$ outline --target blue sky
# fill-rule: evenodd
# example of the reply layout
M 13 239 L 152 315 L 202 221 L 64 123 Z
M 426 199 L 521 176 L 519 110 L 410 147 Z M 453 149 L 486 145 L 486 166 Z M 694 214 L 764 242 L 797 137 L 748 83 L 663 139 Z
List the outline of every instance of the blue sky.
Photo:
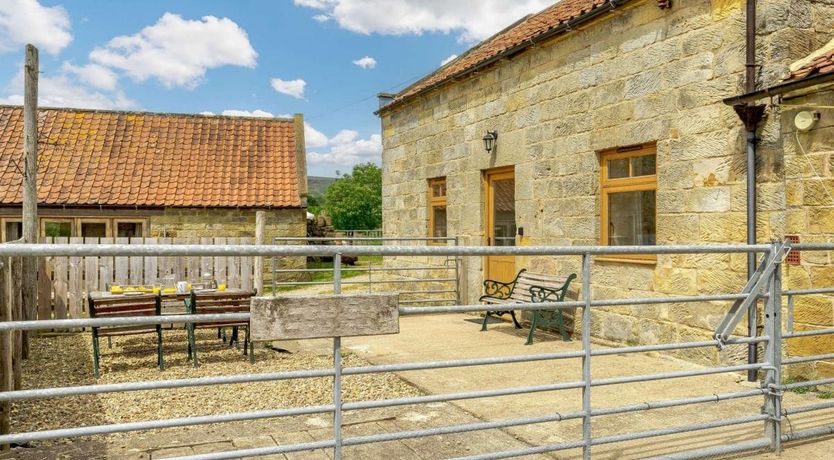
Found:
M 83 0 L 0 0 L 0 103 L 19 104 L 22 100 L 21 70 L 24 43 L 31 42 L 40 48 L 41 70 L 40 105 L 170 112 L 257 115 L 264 116 L 303 113 L 307 122 L 308 174 L 331 176 L 349 170 L 354 163 L 380 160 L 379 120 L 372 114 L 377 106 L 375 93 L 400 89 L 439 66 L 443 60 L 461 52 L 525 14 L 537 11 L 553 0 L 529 0 L 506 2 L 499 0 L 245 0 L 117 1 Z

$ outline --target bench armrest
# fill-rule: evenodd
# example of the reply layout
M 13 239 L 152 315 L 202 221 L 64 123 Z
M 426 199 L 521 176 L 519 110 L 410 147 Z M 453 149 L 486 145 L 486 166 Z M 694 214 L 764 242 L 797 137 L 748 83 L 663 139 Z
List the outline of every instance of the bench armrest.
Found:
M 485 280 L 483 283 L 485 293 L 481 298 L 488 297 L 506 299 L 510 297 L 512 293 L 515 281 L 508 283 L 492 280 Z
M 568 288 L 572 280 L 576 278 L 576 274 L 570 274 L 567 278 L 564 284 L 559 288 L 550 288 L 539 286 L 532 286 L 528 289 L 531 297 L 531 302 L 535 303 L 553 301 L 563 301 L 567 293 Z

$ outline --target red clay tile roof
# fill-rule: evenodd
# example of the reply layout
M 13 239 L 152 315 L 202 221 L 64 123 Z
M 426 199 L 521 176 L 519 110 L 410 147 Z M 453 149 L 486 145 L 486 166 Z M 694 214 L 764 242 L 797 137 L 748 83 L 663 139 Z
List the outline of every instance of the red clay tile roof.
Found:
M 808 62 L 800 62 L 800 66 L 788 74 L 784 81 L 792 81 L 799 80 L 816 75 L 825 74 L 834 72 L 834 39 L 829 44 L 813 53 L 803 60 Z
M 608 4 L 609 0 L 562 0 L 536 14 L 528 16 L 495 35 L 487 39 L 446 65 L 397 94 L 393 102 L 385 107 L 391 107 L 434 86 L 450 80 L 495 57 L 506 51 L 519 46 L 523 46 L 527 42 L 530 46 L 532 40 L 571 20 Z
M 39 158 L 38 189 L 39 203 L 47 205 L 172 206 L 191 207 L 300 207 L 296 154 L 295 127 L 293 119 L 276 119 L 101 111 L 69 109 L 41 109 L 38 114 L 39 136 Z M 21 204 L 23 118 L 21 107 L 0 106 L 0 204 Z

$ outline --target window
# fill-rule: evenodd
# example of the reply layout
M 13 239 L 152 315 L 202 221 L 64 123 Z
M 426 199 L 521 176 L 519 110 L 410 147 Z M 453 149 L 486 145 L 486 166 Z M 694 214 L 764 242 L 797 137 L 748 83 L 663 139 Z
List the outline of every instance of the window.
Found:
M 116 237 L 143 237 L 143 221 L 115 221 L 116 229 Z
M 109 236 L 109 220 L 81 220 L 79 224 L 79 232 L 81 237 L 90 238 L 103 238 Z
M 428 206 L 429 216 L 428 237 L 447 237 L 447 209 L 446 186 L 446 177 L 429 179 L 429 187 Z M 433 241 L 434 244 L 442 244 L 444 241 Z
M 73 236 L 73 222 L 70 220 L 42 220 L 43 235 L 47 237 L 69 237 Z
M 22 229 L 22 222 L 13 220 L 4 219 L 4 224 L 3 231 L 4 229 L 3 238 L 4 242 L 14 241 L 23 238 Z
M 652 145 L 623 148 L 602 152 L 600 156 L 601 166 L 601 244 L 613 246 L 656 245 L 656 146 Z M 655 261 L 655 255 L 616 256 L 617 259 Z

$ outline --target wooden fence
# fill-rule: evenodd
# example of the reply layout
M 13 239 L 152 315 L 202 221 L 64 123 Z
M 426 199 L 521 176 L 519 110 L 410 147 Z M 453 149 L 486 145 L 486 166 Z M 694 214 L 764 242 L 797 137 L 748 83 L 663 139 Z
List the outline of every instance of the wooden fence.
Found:
M 41 259 L 38 280 L 38 319 L 61 319 L 87 317 L 86 297 L 88 292 L 106 290 L 107 284 L 134 285 L 149 285 L 161 283 L 167 275 L 173 275 L 175 280 L 197 281 L 203 273 L 211 273 L 216 280 L 226 283 L 229 288 L 254 289 L 254 258 L 238 256 L 200 257 L 184 257 L 170 256 L 156 257 L 113 256 L 107 257 L 47 257 Z M 233 237 L 181 238 L 43 238 L 45 244 L 164 244 L 239 245 L 254 243 L 254 238 Z

